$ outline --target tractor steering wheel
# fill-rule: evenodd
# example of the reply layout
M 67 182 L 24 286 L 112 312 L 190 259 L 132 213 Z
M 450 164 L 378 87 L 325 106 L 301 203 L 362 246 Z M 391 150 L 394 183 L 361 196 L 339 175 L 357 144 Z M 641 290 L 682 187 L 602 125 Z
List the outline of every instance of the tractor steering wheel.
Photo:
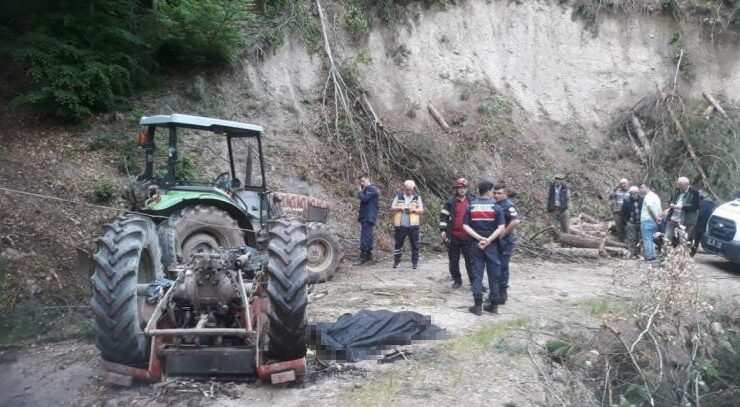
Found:
M 214 186 L 228 191 L 232 189 L 232 183 L 230 177 L 230 172 L 223 172 L 213 179 L 212 183 Z

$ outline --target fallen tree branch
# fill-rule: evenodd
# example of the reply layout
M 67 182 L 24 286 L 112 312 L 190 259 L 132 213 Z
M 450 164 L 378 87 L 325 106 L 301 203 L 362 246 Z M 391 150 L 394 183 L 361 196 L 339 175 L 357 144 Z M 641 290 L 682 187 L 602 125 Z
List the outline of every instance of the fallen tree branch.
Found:
M 655 406 L 654 399 L 646 377 L 644 372 L 640 366 L 634 354 L 630 349 L 630 347 L 625 340 L 621 333 L 612 326 L 606 321 L 602 321 L 602 325 L 613 334 L 624 347 L 628 354 L 633 365 L 637 371 L 641 378 L 645 387 L 649 400 L 651 406 Z
M 703 183 L 709 193 L 713 196 L 715 200 L 719 200 L 718 195 L 713 190 L 706 174 L 699 160 L 691 143 L 686 135 L 683 127 L 680 122 L 676 117 L 670 105 L 665 102 L 668 96 L 662 89 L 658 88 L 659 95 L 664 104 L 666 110 L 682 140 L 685 145 L 695 167 L 700 174 Z
M 727 119 L 728 117 L 727 113 L 725 111 L 717 101 L 710 94 L 705 91 L 701 93 L 705 99 L 713 108 L 715 110 L 722 115 L 723 118 Z
M 440 127 L 446 131 L 450 131 L 450 128 L 446 121 L 431 103 L 429 103 L 428 108 L 429 113 L 430 113 L 435 120 L 440 126 Z

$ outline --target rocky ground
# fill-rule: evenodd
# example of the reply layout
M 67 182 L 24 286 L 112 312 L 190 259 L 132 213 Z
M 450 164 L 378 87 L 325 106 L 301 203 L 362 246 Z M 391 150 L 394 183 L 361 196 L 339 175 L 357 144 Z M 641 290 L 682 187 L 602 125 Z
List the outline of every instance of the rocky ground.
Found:
M 433 322 L 451 333 L 453 339 L 402 346 L 403 358 L 393 363 L 379 363 L 373 360 L 352 364 L 319 364 L 310 353 L 311 372 L 298 383 L 276 386 L 253 382 L 235 383 L 208 381 L 195 382 L 170 378 L 158 384 L 119 388 L 103 383 L 97 349 L 88 339 L 79 339 L 31 345 L 0 351 L 0 406 L 66 405 L 106 406 L 127 405 L 263 405 L 298 406 L 310 401 L 314 405 L 414 405 L 425 403 L 432 405 L 544 405 L 550 396 L 541 381 L 541 371 L 551 369 L 543 356 L 541 343 L 565 330 L 585 330 L 599 328 L 598 314 L 620 311 L 620 304 L 639 293 L 622 282 L 639 282 L 647 266 L 633 261 L 578 264 L 539 262 L 516 262 L 512 267 L 512 287 L 509 302 L 498 315 L 473 316 L 466 311 L 471 299 L 467 289 L 452 290 L 447 272 L 447 260 L 433 254 L 423 259 L 422 267 L 414 272 L 407 263 L 398 271 L 391 270 L 387 261 L 359 269 L 346 266 L 333 281 L 314 287 L 309 313 L 311 322 L 334 320 L 343 313 L 369 309 L 411 310 L 431 316 Z M 740 292 L 740 276 L 729 263 L 708 255 L 697 255 L 697 271 L 702 295 L 710 301 L 721 301 Z

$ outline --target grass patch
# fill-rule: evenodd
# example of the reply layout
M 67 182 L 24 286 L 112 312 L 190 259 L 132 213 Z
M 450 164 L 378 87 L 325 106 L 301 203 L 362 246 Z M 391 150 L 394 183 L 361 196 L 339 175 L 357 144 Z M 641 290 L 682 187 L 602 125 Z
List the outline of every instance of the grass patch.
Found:
M 523 317 L 514 320 L 501 322 L 496 324 L 490 325 L 478 330 L 471 335 L 459 338 L 452 343 L 451 352 L 454 354 L 463 354 L 468 353 L 472 350 L 477 350 L 489 348 L 500 348 L 501 341 L 512 329 L 521 327 L 530 323 L 531 319 L 527 317 Z
M 589 300 L 582 304 L 582 305 L 588 312 L 591 316 L 597 317 L 604 314 L 611 313 L 613 310 L 610 309 L 610 305 L 607 300 L 599 299 L 595 299 L 593 300 Z
M 388 405 L 394 402 L 395 397 L 401 387 L 401 381 L 395 372 L 390 371 L 371 380 L 366 384 L 360 388 L 352 391 L 346 396 L 349 405 L 356 406 L 365 406 Z

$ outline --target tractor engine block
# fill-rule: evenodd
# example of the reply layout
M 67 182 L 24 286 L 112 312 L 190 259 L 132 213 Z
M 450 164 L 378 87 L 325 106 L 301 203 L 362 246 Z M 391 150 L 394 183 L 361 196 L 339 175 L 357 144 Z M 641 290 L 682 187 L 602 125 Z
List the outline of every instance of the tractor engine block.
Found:
M 173 294 L 173 301 L 181 308 L 189 308 L 196 314 L 214 312 L 221 314 L 228 313 L 231 304 L 239 300 L 239 295 L 237 289 L 237 280 L 236 271 L 227 257 L 216 251 L 195 254 L 189 267 L 185 268 L 182 283 Z

